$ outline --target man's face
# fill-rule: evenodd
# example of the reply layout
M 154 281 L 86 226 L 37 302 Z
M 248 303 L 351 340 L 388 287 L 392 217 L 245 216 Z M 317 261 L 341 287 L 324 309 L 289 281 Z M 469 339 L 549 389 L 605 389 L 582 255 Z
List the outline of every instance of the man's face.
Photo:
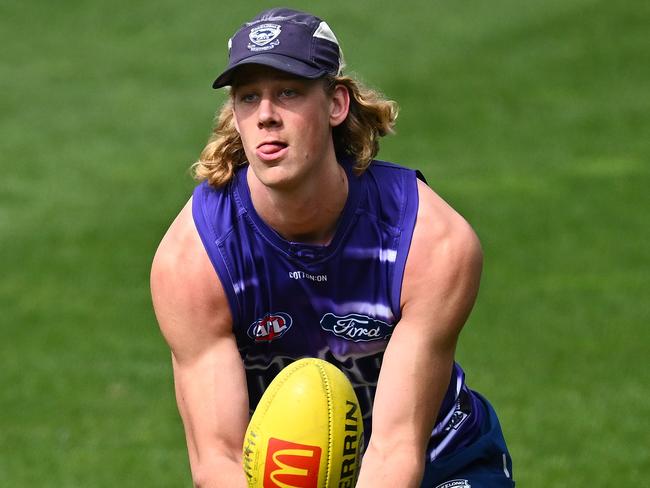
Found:
M 302 182 L 321 165 L 335 162 L 332 134 L 332 127 L 342 122 L 347 114 L 347 90 L 344 97 L 337 88 L 332 96 L 325 92 L 324 81 L 299 78 L 274 69 L 258 65 L 241 67 L 236 74 L 232 94 L 235 123 L 251 168 L 262 183 L 270 187 L 289 188 Z M 346 102 L 342 108 L 341 97 Z M 343 107 L 345 114 L 340 115 Z

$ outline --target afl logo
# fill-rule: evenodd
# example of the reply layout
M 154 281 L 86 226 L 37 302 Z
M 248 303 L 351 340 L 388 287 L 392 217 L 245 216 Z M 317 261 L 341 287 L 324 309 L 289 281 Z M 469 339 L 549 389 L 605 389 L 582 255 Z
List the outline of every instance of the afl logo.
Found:
M 254 51 L 271 49 L 279 44 L 279 40 L 276 39 L 279 35 L 281 31 L 281 25 L 266 23 L 253 28 L 249 34 L 249 38 L 252 44 L 248 44 L 248 49 Z
M 249 327 L 247 332 L 249 337 L 257 343 L 269 342 L 278 339 L 284 335 L 292 325 L 292 319 L 288 314 L 281 312 L 276 313 L 269 313 L 262 318 L 257 320 Z

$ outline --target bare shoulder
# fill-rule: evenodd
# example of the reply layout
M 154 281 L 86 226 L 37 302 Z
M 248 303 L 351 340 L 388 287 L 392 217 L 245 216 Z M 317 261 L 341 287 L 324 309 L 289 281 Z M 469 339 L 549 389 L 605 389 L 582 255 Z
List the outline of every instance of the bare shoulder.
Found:
M 199 272 L 203 270 L 204 266 L 209 260 L 204 250 L 194 223 L 192 215 L 192 198 L 186 204 L 172 223 L 158 246 L 152 265 L 152 280 L 157 281 L 162 278 L 180 278 L 188 272 Z
M 428 186 L 422 182 L 418 180 L 419 204 L 414 239 L 416 246 L 423 245 L 433 251 L 445 251 L 467 255 L 466 257 L 481 255 L 481 250 L 478 238 L 468 222 Z
M 151 272 L 151 289 L 154 308 L 161 330 L 177 359 L 181 359 L 186 355 L 193 357 L 200 353 L 199 349 L 219 337 L 229 333 L 232 329 L 229 307 L 223 288 L 204 248 L 195 226 L 192 215 L 192 200 L 190 199 L 173 222 L 163 238 L 154 256 Z
M 470 311 L 477 294 L 482 266 L 482 252 L 479 240 L 469 223 L 427 185 L 418 180 L 419 203 L 417 219 L 405 271 L 402 298 L 404 312 L 410 307 L 421 313 L 426 311 L 440 313 L 451 307 L 449 321 L 450 327 L 461 327 Z

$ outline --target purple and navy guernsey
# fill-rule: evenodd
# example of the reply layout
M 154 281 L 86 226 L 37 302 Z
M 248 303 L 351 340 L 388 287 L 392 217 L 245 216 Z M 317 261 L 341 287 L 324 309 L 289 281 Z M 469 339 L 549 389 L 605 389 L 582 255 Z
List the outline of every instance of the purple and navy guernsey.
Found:
M 353 384 L 363 412 L 366 440 L 370 438 L 372 406 L 383 355 L 394 328 L 400 318 L 400 296 L 405 264 L 416 220 L 418 205 L 417 179 L 415 171 L 388 162 L 374 161 L 361 176 L 354 176 L 348 163 L 342 163 L 348 175 L 349 195 L 332 241 L 326 246 L 287 241 L 261 220 L 253 207 L 246 177 L 248 165 L 238 169 L 232 181 L 223 188 L 215 189 L 204 182 L 196 187 L 193 196 L 193 217 L 198 232 L 226 293 L 233 319 L 233 330 L 246 372 L 251 412 L 255 408 L 267 386 L 281 369 L 301 357 L 316 357 L 329 361 L 341 369 Z M 476 394 L 465 385 L 463 370 L 455 364 L 427 452 L 430 461 L 463 448 L 479 437 L 485 410 Z

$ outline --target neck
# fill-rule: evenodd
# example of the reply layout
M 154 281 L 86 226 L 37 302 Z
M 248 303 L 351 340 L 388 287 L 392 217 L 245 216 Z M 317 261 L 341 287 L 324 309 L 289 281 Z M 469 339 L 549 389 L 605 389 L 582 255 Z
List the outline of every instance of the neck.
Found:
M 264 185 L 254 177 L 253 172 L 249 169 L 247 177 L 253 205 L 259 216 L 272 228 L 288 241 L 310 244 L 328 245 L 336 231 L 338 221 L 347 199 L 348 191 L 348 180 L 344 169 L 337 163 L 328 166 L 307 181 L 294 188 L 275 189 Z

